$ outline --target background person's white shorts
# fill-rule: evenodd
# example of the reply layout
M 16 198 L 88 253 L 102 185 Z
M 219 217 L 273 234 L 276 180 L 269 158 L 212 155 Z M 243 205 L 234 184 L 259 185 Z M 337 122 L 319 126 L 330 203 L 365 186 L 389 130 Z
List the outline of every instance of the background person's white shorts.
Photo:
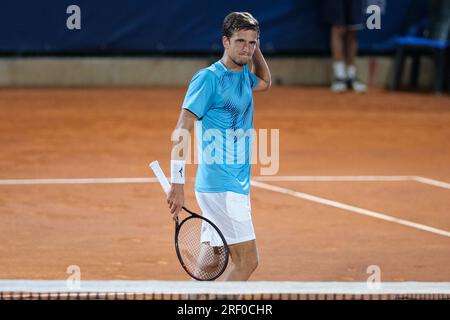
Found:
M 196 192 L 197 201 L 204 217 L 212 221 L 221 231 L 229 245 L 256 239 L 252 222 L 251 211 L 250 196 L 233 192 L 208 193 L 200 192 Z M 213 245 L 217 240 L 211 238 L 211 231 L 206 228 L 202 228 L 201 242 L 208 241 Z

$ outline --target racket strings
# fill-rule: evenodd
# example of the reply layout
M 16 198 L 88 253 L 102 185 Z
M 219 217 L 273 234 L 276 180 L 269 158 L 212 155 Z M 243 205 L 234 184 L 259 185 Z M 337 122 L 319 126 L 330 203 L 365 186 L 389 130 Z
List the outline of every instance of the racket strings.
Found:
M 208 222 L 198 218 L 192 218 L 185 221 L 180 228 L 178 235 L 178 246 L 180 257 L 183 262 L 186 269 L 195 278 L 203 280 L 212 280 L 221 274 L 226 265 L 228 253 L 220 236 L 214 228 L 210 226 Z M 202 227 L 205 233 L 206 228 L 209 235 L 202 239 Z

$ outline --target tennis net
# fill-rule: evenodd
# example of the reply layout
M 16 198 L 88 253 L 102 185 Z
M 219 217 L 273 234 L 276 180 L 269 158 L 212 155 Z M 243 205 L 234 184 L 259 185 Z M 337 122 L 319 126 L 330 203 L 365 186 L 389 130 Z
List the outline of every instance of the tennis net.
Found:
M 277 281 L 225 282 L 164 281 L 124 281 L 120 280 L 102 281 L 84 280 L 79 282 L 69 283 L 65 281 L 51 280 L 0 280 L 0 300 L 7 300 L 98 300 L 225 300 L 229 299 L 254 300 L 450 300 L 450 282 L 385 282 L 369 285 L 364 282 L 301 282 Z

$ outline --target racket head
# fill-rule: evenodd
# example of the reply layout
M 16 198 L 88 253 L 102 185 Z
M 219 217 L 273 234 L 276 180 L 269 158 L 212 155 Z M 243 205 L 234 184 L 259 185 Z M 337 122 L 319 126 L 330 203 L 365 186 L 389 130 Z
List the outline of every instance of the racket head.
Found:
M 178 216 L 176 222 L 175 241 L 175 245 L 177 256 L 184 270 L 193 278 L 200 281 L 211 281 L 216 279 L 222 275 L 227 266 L 229 258 L 229 249 L 224 237 L 216 225 L 209 220 L 195 213 L 185 210 L 192 214 L 179 223 Z

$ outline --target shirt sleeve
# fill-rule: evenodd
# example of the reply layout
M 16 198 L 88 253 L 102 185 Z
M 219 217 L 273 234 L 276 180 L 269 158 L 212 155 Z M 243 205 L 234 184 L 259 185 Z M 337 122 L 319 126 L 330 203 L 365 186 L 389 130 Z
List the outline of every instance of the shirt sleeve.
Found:
M 193 113 L 200 119 L 204 116 L 213 103 L 213 99 L 215 87 L 215 75 L 210 71 L 205 69 L 198 72 L 192 79 L 190 83 L 183 103 L 182 108 L 186 109 Z

